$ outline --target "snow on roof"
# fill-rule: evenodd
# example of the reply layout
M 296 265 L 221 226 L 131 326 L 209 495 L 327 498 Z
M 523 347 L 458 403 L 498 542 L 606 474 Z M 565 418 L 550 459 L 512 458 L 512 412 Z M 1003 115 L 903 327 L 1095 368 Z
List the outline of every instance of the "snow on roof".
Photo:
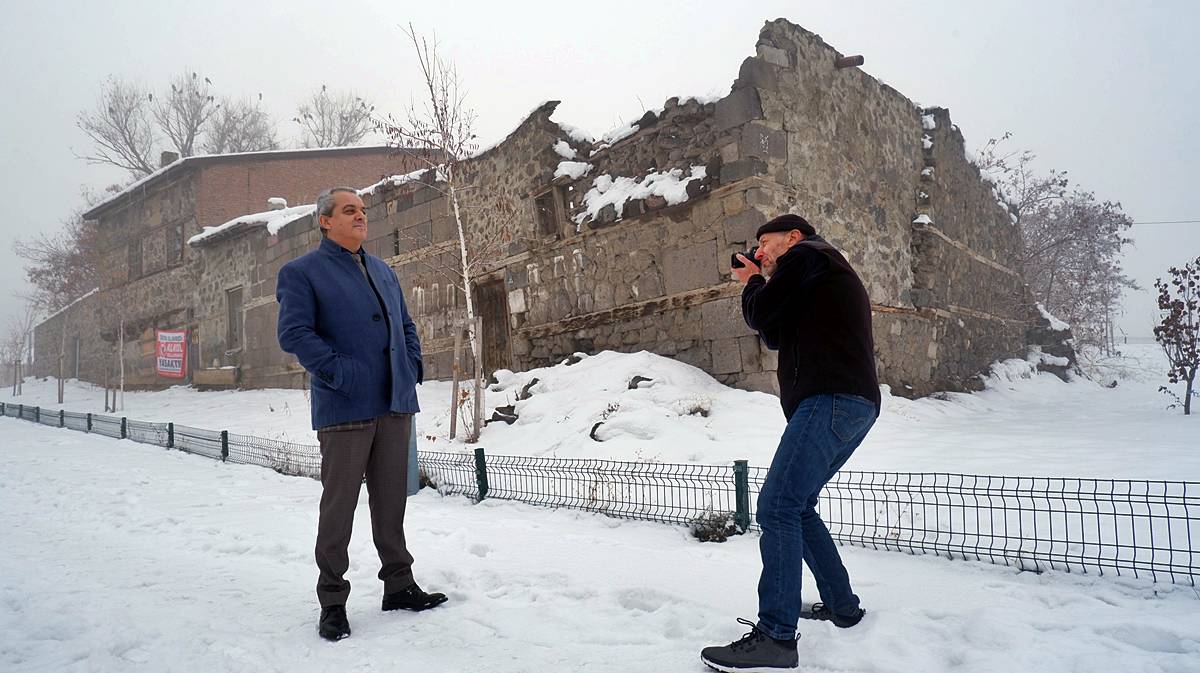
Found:
M 600 136 L 600 140 L 596 141 L 594 137 L 587 132 L 568 124 L 554 121 L 574 141 L 593 145 L 593 153 L 613 145 L 637 133 L 641 129 L 638 121 L 629 122 L 609 130 Z M 714 103 L 724 97 L 724 94 L 714 91 L 707 94 L 699 95 L 674 96 L 667 99 L 676 98 L 679 106 L 695 100 L 701 106 L 710 103 Z M 639 120 L 648 112 L 652 113 L 657 117 L 661 117 L 665 111 L 665 105 L 649 110 L 645 110 Z
M 310 215 L 317 209 L 315 204 L 304 205 L 266 211 L 238 217 L 218 226 L 212 227 L 205 227 L 203 232 L 188 239 L 188 245 L 196 245 L 229 231 L 244 227 L 265 225 L 269 234 L 274 235 L 287 224 L 302 217 Z
M 359 189 L 357 193 L 361 196 L 372 194 L 380 187 L 391 186 L 398 186 L 419 181 L 421 176 L 432 168 L 422 168 L 406 174 L 389 176 L 365 188 Z
M 558 165 L 554 174 L 555 179 L 562 176 L 567 176 L 574 180 L 581 178 L 594 168 L 592 164 L 584 162 L 574 161 L 561 161 Z
M 86 217 L 110 205 L 140 187 L 156 179 L 169 171 L 181 168 L 190 163 L 223 159 L 230 159 L 268 155 L 302 154 L 329 152 L 344 152 L 348 150 L 360 150 L 364 151 L 390 149 L 386 146 L 350 146 L 346 147 L 316 148 L 281 150 L 269 150 L 223 154 L 199 154 L 179 159 L 137 180 L 111 196 L 91 207 L 84 217 Z
M 495 142 L 472 153 L 468 156 L 463 158 L 468 159 L 479 157 L 495 148 L 504 142 L 518 130 L 532 117 L 547 106 L 551 106 L 551 114 L 561 101 L 547 100 L 539 103 L 529 112 L 521 117 L 520 120 L 512 130 L 502 136 Z
M 576 159 L 577 151 L 573 148 L 565 141 L 559 139 L 553 146 L 553 148 L 557 154 L 565 159 L 570 160 Z
M 1051 329 L 1055 331 L 1066 331 L 1070 329 L 1069 325 L 1048 312 L 1040 302 L 1035 305 L 1041 315 L 1050 322 Z
M 653 195 L 664 197 L 668 205 L 675 205 L 689 200 L 686 189 L 688 182 L 706 177 L 706 166 L 691 166 L 689 177 L 685 178 L 683 169 L 673 169 L 667 172 L 650 173 L 640 178 L 634 178 L 622 176 L 615 178 L 607 174 L 596 177 L 591 188 L 584 196 L 585 211 L 578 214 L 573 218 L 577 225 L 589 217 L 595 219 L 602 208 L 608 205 L 614 205 L 618 219 L 622 214 L 625 203 L 632 199 L 643 199 Z
M 51 314 L 45 317 L 42 321 L 43 322 L 47 321 L 65 312 L 76 304 L 97 293 L 101 288 L 97 287 L 88 292 Z

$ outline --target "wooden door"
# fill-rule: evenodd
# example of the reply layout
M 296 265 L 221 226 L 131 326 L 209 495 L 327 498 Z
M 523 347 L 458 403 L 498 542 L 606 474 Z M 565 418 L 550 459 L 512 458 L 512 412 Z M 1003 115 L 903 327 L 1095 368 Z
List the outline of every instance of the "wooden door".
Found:
M 511 367 L 511 356 L 509 340 L 509 313 L 507 303 L 507 296 L 503 279 L 498 279 L 476 286 L 474 294 L 475 310 L 482 320 L 481 346 L 485 377 L 497 370 Z

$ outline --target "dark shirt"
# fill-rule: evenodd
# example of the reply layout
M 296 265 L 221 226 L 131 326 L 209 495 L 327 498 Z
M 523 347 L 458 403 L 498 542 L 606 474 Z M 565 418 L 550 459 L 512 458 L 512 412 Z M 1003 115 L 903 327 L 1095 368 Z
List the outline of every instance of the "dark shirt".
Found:
M 742 292 L 743 316 L 750 327 L 757 330 L 768 348 L 779 351 L 777 374 L 783 411 L 789 418 L 801 401 L 815 394 L 842 393 L 861 396 L 880 406 L 881 400 L 875 366 L 870 301 L 863 284 L 851 266 L 837 250 L 819 237 L 810 237 L 790 249 L 777 260 L 777 268 L 769 280 L 760 275 L 751 276 Z

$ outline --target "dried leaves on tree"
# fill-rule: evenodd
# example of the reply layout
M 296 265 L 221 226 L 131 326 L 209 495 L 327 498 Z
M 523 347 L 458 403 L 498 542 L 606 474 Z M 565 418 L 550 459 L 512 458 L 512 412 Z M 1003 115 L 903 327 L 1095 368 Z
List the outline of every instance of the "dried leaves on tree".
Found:
M 1168 381 L 1173 384 L 1185 383 L 1185 394 L 1181 400 L 1165 387 L 1159 389 L 1172 395 L 1183 408 L 1185 415 L 1190 413 L 1197 371 L 1200 366 L 1200 256 L 1181 267 L 1171 267 L 1168 280 L 1156 279 L 1155 285 L 1158 292 L 1158 306 L 1161 312 L 1161 321 L 1154 328 L 1155 338 L 1162 347 L 1169 361 Z

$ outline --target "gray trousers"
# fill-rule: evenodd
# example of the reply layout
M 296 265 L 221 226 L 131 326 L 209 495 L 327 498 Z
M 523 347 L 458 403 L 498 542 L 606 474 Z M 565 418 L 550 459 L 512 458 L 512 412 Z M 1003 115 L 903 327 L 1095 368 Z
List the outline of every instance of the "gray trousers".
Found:
M 349 566 L 348 551 L 355 511 L 364 477 L 368 488 L 373 540 L 381 561 L 379 577 L 384 583 L 385 594 L 406 588 L 414 582 L 411 568 L 413 559 L 407 548 L 403 529 L 409 464 L 409 444 L 413 418 L 412 414 L 389 413 L 373 419 L 329 426 L 316 431 L 320 444 L 322 493 L 315 552 L 319 575 L 316 591 L 321 606 L 344 605 L 350 592 L 350 583 L 343 577 Z

